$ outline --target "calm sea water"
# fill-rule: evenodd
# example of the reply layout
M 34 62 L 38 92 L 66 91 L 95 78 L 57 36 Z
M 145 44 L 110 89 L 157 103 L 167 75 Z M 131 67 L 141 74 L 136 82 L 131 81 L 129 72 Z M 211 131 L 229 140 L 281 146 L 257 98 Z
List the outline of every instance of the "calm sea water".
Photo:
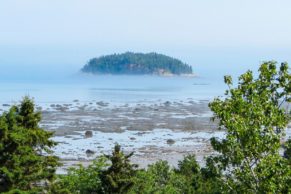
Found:
M 175 101 L 186 100 L 189 98 L 196 100 L 211 100 L 216 96 L 223 95 L 225 89 L 226 89 L 221 76 L 221 79 L 215 79 L 199 77 L 180 77 L 136 76 L 113 76 L 109 75 L 99 76 L 78 75 L 64 78 L 42 80 L 40 79 L 12 81 L 4 80 L 0 81 L 0 104 L 7 103 L 17 103 L 23 96 L 28 95 L 34 98 L 36 103 L 67 103 L 77 99 L 81 101 L 104 101 L 114 103 L 126 103 L 153 102 L 159 100 L 167 101 L 165 100 Z

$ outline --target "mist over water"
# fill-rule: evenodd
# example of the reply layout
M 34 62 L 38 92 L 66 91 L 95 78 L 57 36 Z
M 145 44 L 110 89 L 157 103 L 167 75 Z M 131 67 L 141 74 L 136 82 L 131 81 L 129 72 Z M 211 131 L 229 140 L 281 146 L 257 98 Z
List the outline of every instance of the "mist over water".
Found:
M 124 95 L 126 100 L 131 95 L 137 98 L 145 98 L 152 96 L 167 98 L 180 96 L 197 98 L 223 94 L 224 89 L 223 76 L 227 74 L 236 77 L 249 69 L 256 71 L 262 61 L 272 60 L 283 61 L 291 61 L 290 16 L 290 1 L 284 0 L 279 3 L 272 1 L 251 1 L 237 2 L 229 0 L 215 2 L 211 1 L 186 1 L 182 3 L 178 1 L 134 1 L 129 0 L 119 1 L 73 1 L 67 0 L 42 2 L 34 0 L 27 2 L 10 0 L 2 3 L 0 9 L 1 28 L 0 33 L 0 102 L 16 100 L 27 94 L 35 97 L 36 101 L 68 100 L 72 98 L 93 99 L 101 95 L 105 99 L 109 100 L 113 98 L 124 99 L 119 96 Z M 193 66 L 194 73 L 200 77 L 192 79 L 139 77 L 106 77 L 86 78 L 77 76 L 80 69 L 90 58 L 115 53 L 122 53 L 127 51 L 138 52 L 156 52 L 177 58 Z M 203 83 L 202 87 L 195 82 Z M 153 91 L 146 94 L 145 91 Z M 135 93 L 132 88 L 136 89 Z
M 146 101 L 167 100 L 184 100 L 188 98 L 199 100 L 205 99 L 210 100 L 217 96 L 222 96 L 226 88 L 223 82 L 223 75 L 232 75 L 235 82 L 239 75 L 245 72 L 249 69 L 256 73 L 259 66 L 262 61 L 275 60 L 279 62 L 286 61 L 291 61 L 291 56 L 288 49 L 275 50 L 261 49 L 213 49 L 208 48 L 192 49 L 161 49 L 156 51 L 179 59 L 188 64 L 193 66 L 193 70 L 197 77 L 192 78 L 184 77 L 130 76 L 97 76 L 80 74 L 80 70 L 87 61 L 93 57 L 97 57 L 106 53 L 121 53 L 127 51 L 123 48 L 120 48 L 115 51 L 88 48 L 90 49 L 60 48 L 56 49 L 39 47 L 39 49 L 25 48 L 2 50 L 0 62 L 1 67 L 0 76 L 0 103 L 18 102 L 23 96 L 28 95 L 35 98 L 36 103 L 66 103 L 76 99 L 83 101 L 99 100 L 118 103 L 126 103 Z M 150 52 L 150 49 L 141 49 L 137 52 Z
M 0 83 L 0 102 L 5 103 L 16 102 L 22 98 L 25 94 L 35 98 L 37 103 L 69 103 L 77 99 L 84 102 L 95 101 L 104 101 L 112 103 L 137 103 L 150 102 L 154 103 L 159 100 L 164 101 L 168 100 L 172 101 L 187 100 L 189 97 L 197 100 L 209 99 L 216 95 L 220 94 L 223 90 L 220 84 L 216 85 L 208 80 L 203 78 L 181 77 L 136 76 L 118 76 L 106 75 L 102 76 L 78 75 L 52 81 L 50 80 L 42 80 L 38 81 L 34 80 L 28 80 L 21 82 L 8 82 Z

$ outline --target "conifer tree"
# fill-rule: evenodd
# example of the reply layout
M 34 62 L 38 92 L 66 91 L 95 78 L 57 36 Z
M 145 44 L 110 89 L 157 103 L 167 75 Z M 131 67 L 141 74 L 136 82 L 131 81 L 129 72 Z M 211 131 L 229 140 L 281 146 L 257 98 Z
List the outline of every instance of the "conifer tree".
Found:
M 133 152 L 127 155 L 123 153 L 119 144 L 116 144 L 112 153 L 112 155 L 105 155 L 106 158 L 111 162 L 111 166 L 106 170 L 102 173 L 101 178 L 102 183 L 104 190 L 105 188 L 106 193 L 125 193 L 132 187 L 134 183 L 133 178 L 135 176 L 136 172 L 137 165 L 135 164 L 131 164 L 129 159 L 133 154 Z
M 35 111 L 34 101 L 28 97 L 24 97 L 20 105 L 11 107 L 9 111 L 4 113 L 0 117 L 0 192 L 6 192 L 14 189 L 18 189 L 24 191 L 30 191 L 45 190 L 48 182 L 54 178 L 56 168 L 58 165 L 58 158 L 51 155 L 51 148 L 57 144 L 50 139 L 54 133 L 48 132 L 39 127 L 39 123 L 41 119 L 40 113 Z

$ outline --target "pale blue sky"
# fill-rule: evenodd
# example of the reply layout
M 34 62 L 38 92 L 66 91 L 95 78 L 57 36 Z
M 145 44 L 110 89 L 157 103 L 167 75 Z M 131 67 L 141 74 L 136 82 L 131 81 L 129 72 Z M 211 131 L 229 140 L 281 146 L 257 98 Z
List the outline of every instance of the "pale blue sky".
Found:
M 234 70 L 236 65 L 249 67 L 264 60 L 291 61 L 291 0 L 178 0 L 31 0 L 0 0 L 0 65 L 7 73 L 0 72 L 0 76 L 7 76 L 17 68 L 29 74 L 32 70 L 47 72 L 62 72 L 66 70 L 73 72 L 77 71 L 89 58 L 105 54 L 128 51 L 144 52 L 155 51 L 177 57 L 199 69 L 207 68 L 226 69 Z

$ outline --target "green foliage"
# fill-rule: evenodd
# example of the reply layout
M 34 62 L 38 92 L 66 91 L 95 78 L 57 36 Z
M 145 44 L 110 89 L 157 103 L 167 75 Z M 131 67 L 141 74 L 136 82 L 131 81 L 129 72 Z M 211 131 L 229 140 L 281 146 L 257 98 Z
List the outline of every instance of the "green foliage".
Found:
M 177 172 L 184 175 L 188 176 L 192 176 L 194 174 L 198 174 L 200 171 L 200 166 L 197 161 L 195 155 L 186 155 L 183 160 L 178 162 L 178 169 L 176 169 Z
M 163 73 L 182 74 L 192 74 L 192 67 L 184 63 L 177 59 L 172 58 L 161 54 L 154 53 L 150 53 L 146 54 L 128 52 L 123 54 L 115 54 L 92 59 L 83 67 L 82 71 L 87 73 L 116 74 L 159 74 Z
M 287 160 L 279 154 L 280 140 L 284 138 L 284 131 L 289 121 L 289 114 L 282 106 L 286 102 L 290 102 L 291 82 L 291 77 L 286 63 L 282 63 L 278 71 L 275 62 L 267 62 L 262 64 L 259 70 L 259 76 L 255 79 L 251 71 L 249 71 L 239 77 L 239 81 L 237 89 L 232 87 L 232 80 L 230 76 L 225 77 L 225 83 L 231 88 L 226 92 L 227 96 L 225 99 L 216 99 L 208 105 L 214 113 L 214 117 L 219 121 L 219 129 L 226 130 L 226 138 L 221 140 L 213 138 L 211 140 L 212 147 L 219 153 L 219 155 L 208 158 L 208 173 L 213 174 L 224 187 L 225 192 L 236 193 L 280 193 L 291 192 L 289 187 L 290 183 L 290 166 L 287 165 Z
M 201 193 L 220 193 L 216 183 L 211 180 L 213 179 L 204 179 L 201 173 L 200 168 L 196 160 L 194 155 L 186 156 L 184 160 L 179 163 L 179 168 L 175 169 L 171 168 L 166 161 L 160 161 L 148 166 L 148 169 L 144 169 L 136 170 L 136 165 L 129 164 L 128 157 L 127 160 L 117 144 L 114 149 L 113 154 L 107 158 L 103 157 L 98 158 L 93 164 L 86 168 L 82 166 L 70 169 L 67 175 L 61 175 L 52 187 L 51 193 L 63 194 L 74 193 L 88 194 L 95 193 L 128 193 L 133 194 L 137 193 L 150 194 L 154 193 L 158 194 Z
M 132 153 L 131 153 L 127 155 L 122 152 L 121 149 L 120 145 L 116 144 L 112 153 L 112 155 L 105 155 L 106 158 L 111 162 L 111 166 L 107 169 L 101 174 L 102 185 L 106 193 L 124 193 L 126 192 L 133 186 L 134 182 L 132 178 L 135 176 L 136 172 L 137 165 L 135 164 L 131 164 L 129 159 L 134 154 Z
M 186 155 L 183 160 L 178 162 L 178 169 L 176 169 L 176 172 L 183 175 L 187 178 L 187 180 L 191 186 L 192 187 L 196 190 L 199 189 L 201 182 L 202 184 L 202 179 L 200 166 L 196 160 L 196 159 L 195 155 Z
M 8 191 L 10 192 L 5 192 L 5 194 L 30 194 L 35 192 L 28 192 L 17 189 L 13 189 L 13 190 Z
M 196 159 L 195 155 L 186 155 L 183 160 L 178 162 L 178 168 L 174 170 L 177 174 L 182 175 L 182 178 L 185 179 L 184 193 L 201 193 L 205 194 L 210 193 L 208 194 L 218 193 L 216 194 L 222 193 L 220 185 L 218 184 L 217 183 L 213 176 L 207 176 L 205 169 L 200 167 L 200 166 Z
M 57 181 L 54 184 L 51 189 L 51 192 L 60 194 L 63 193 L 78 193 L 82 194 L 93 193 L 106 193 L 103 189 L 102 184 L 101 175 L 103 172 L 108 166 L 107 159 L 103 157 L 100 157 L 93 161 L 93 163 L 86 168 L 81 165 L 80 164 L 78 168 L 70 168 L 67 175 L 61 175 Z
M 169 166 L 167 161 L 158 161 L 158 162 L 152 165 L 149 165 L 148 172 L 149 174 L 153 175 L 153 184 L 155 188 L 161 189 L 167 186 L 167 184 L 170 179 L 172 172 L 170 166 Z
M 56 143 L 49 139 L 53 134 L 44 130 L 39 127 L 38 124 L 41 118 L 40 113 L 34 111 L 34 104 L 32 100 L 27 97 L 25 97 L 19 106 L 14 106 L 7 112 L 3 113 L 0 117 L 0 192 L 6 192 L 15 189 L 19 189 L 19 191 L 28 191 L 32 192 L 45 189 L 48 182 L 54 178 L 56 168 L 58 164 L 58 159 L 54 156 L 50 156 L 51 152 L 50 148 L 54 146 Z M 12 191 L 17 193 L 17 190 Z
M 172 193 L 170 194 L 179 193 L 206 193 L 201 191 L 201 187 L 197 188 L 193 187 L 193 181 L 192 177 L 197 176 L 200 172 L 200 171 L 193 175 L 191 172 L 193 166 L 188 163 L 188 162 L 191 157 L 191 163 L 195 163 L 195 168 L 197 163 L 194 156 L 190 156 L 185 159 L 184 163 L 182 160 L 183 166 L 181 169 L 174 169 L 170 167 L 167 161 L 159 161 L 151 165 L 149 165 L 147 170 L 139 170 L 135 178 L 135 185 L 129 193 L 142 193 L 149 194 L 153 193 L 158 194 L 165 194 Z M 203 184 L 197 183 L 199 186 Z M 200 167 L 197 168 L 200 169 Z
M 159 161 L 154 164 L 150 165 L 149 166 L 147 170 L 140 170 L 137 174 L 135 181 L 135 185 L 132 189 L 130 193 L 143 193 L 147 194 L 152 193 L 178 193 L 177 189 L 172 186 L 174 185 L 170 184 L 174 181 L 173 178 L 173 172 L 172 170 L 166 161 Z M 175 179 L 178 180 L 183 181 L 180 179 Z
M 291 139 L 287 139 L 289 140 L 285 142 L 284 147 L 285 151 L 284 149 L 284 157 L 289 161 L 289 165 L 291 165 Z

